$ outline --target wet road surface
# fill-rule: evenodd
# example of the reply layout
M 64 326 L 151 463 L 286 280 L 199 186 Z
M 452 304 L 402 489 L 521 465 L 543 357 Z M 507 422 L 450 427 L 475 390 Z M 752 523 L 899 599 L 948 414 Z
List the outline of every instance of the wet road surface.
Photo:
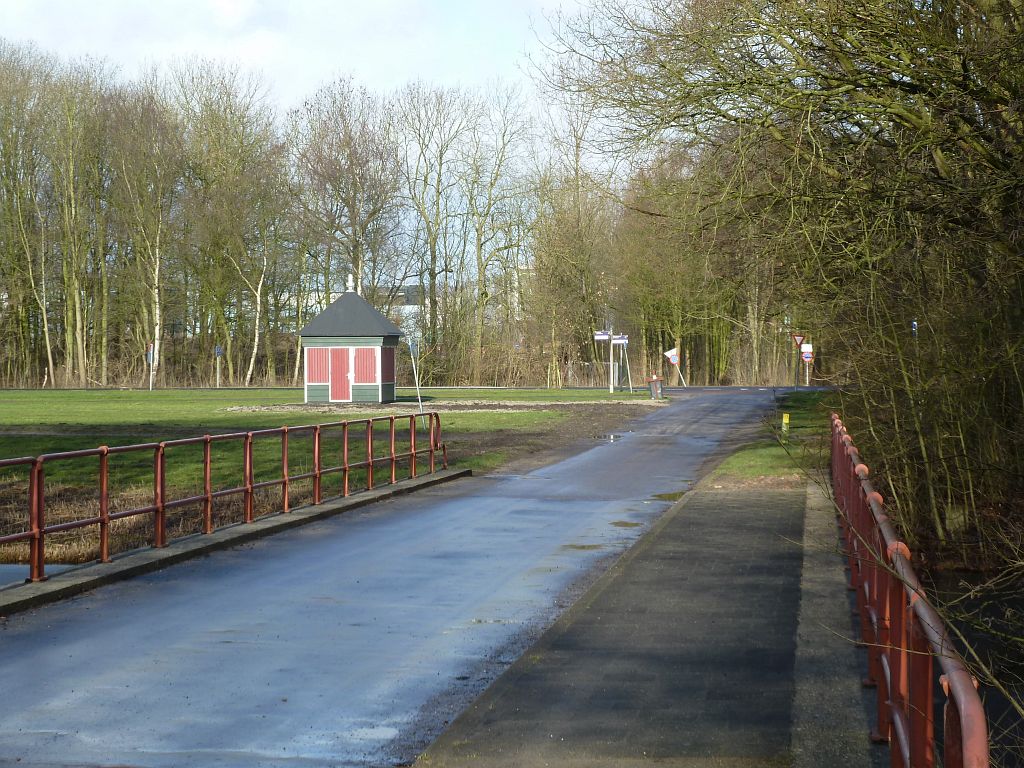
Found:
M 577 586 L 631 544 L 670 504 L 655 496 L 684 490 L 706 460 L 759 420 L 772 403 L 771 390 L 688 390 L 614 440 L 604 440 L 572 458 L 522 476 L 491 476 L 433 489 L 178 566 L 2 621 L 0 634 L 0 765 L 269 766 L 393 766 L 411 759 L 557 617 Z

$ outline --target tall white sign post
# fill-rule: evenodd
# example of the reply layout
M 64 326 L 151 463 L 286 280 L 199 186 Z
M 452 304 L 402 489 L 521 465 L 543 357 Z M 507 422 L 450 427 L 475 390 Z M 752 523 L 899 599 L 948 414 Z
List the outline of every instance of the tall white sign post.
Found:
M 151 341 L 148 346 L 146 355 L 149 368 L 149 390 L 153 391 L 155 364 L 154 349 L 154 345 Z
M 627 376 L 629 385 L 630 393 L 633 394 L 633 388 L 627 351 L 628 343 L 628 335 L 623 334 L 621 335 L 613 335 L 611 341 L 612 346 L 617 345 L 621 347 L 620 354 L 620 358 L 625 358 L 625 365 L 627 369 Z
M 608 363 L 609 367 L 609 393 L 614 393 L 612 368 L 613 366 L 612 360 L 613 346 L 611 329 L 605 330 L 595 331 L 593 337 L 596 342 L 603 341 L 609 341 L 609 359 Z

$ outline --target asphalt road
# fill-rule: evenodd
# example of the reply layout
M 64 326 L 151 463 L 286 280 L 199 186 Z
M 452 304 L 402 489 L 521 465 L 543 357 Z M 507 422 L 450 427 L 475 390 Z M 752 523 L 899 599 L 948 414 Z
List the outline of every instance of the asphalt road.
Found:
M 701 465 L 752 426 L 772 403 L 771 390 L 690 390 L 617 437 L 605 439 L 572 458 L 522 476 L 491 476 L 430 490 L 181 565 L 0 622 L 0 765 L 267 766 L 393 766 L 410 760 L 556 618 L 578 588 L 644 532 L 670 503 L 655 496 L 680 491 L 699 475 Z

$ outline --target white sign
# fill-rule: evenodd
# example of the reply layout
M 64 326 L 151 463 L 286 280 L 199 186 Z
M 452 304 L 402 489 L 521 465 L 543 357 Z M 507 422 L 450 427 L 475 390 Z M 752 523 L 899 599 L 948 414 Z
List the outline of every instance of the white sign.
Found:
M 612 337 L 612 344 L 617 345 L 628 345 L 628 335 L 616 335 Z
M 603 330 L 601 331 L 595 331 L 593 337 L 595 341 L 608 341 L 611 336 L 609 332 Z
M 810 363 L 814 358 L 814 354 L 810 351 L 804 351 L 801 356 L 804 361 Z
M 800 351 L 803 353 L 813 353 L 813 345 L 810 343 L 802 343 L 800 346 Z
M 679 365 L 679 355 L 677 349 L 673 349 L 662 353 L 667 358 L 671 365 Z

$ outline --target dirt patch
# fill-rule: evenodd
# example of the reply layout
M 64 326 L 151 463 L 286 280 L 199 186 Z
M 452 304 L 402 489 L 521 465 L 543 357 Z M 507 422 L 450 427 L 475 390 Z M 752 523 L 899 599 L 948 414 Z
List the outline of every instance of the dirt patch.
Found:
M 474 457 L 496 452 L 502 457 L 496 471 L 506 474 L 523 473 L 558 461 L 584 449 L 597 440 L 625 429 L 630 422 L 668 404 L 669 400 L 625 400 L 530 402 L 483 400 L 450 400 L 437 399 L 424 402 L 424 410 L 440 412 L 442 419 L 443 437 L 452 467 L 464 464 Z M 500 429 L 481 431 L 463 431 L 444 423 L 444 413 L 508 413 L 541 410 L 563 412 L 567 418 L 553 419 L 530 430 Z M 338 421 L 344 420 L 353 414 L 366 414 L 367 404 L 283 404 L 266 406 L 237 406 L 226 410 L 242 412 L 270 412 L 336 415 Z M 417 403 L 372 404 L 373 415 L 411 414 L 417 411 Z
M 590 412 L 596 410 L 630 408 L 642 413 L 668 405 L 669 400 L 643 400 L 555 401 L 482 400 L 460 399 L 456 400 L 435 399 L 423 401 L 424 411 L 491 412 L 508 412 L 564 409 Z M 270 412 L 338 414 L 339 420 L 352 413 L 366 414 L 370 410 L 375 415 L 408 414 L 418 412 L 417 402 L 402 401 L 388 404 L 346 403 L 318 404 L 281 404 L 257 406 L 234 406 L 224 409 L 230 412 Z
M 542 409 L 565 412 L 567 417 L 548 421 L 531 430 L 494 430 L 482 432 L 462 432 L 456 428 L 445 427 L 443 435 L 453 467 L 475 456 L 493 452 L 501 453 L 503 459 L 497 471 L 503 474 L 523 473 L 555 462 L 587 448 L 611 434 L 626 431 L 630 422 L 651 412 L 652 405 L 635 402 L 618 403 L 602 402 L 598 403 L 542 403 Z M 527 403 L 521 408 L 512 403 L 504 403 L 499 407 L 510 410 L 536 410 L 539 406 Z
M 764 475 L 753 477 L 748 477 L 732 474 L 725 474 L 712 478 L 709 487 L 713 490 L 737 490 L 760 489 L 772 490 L 795 489 L 805 487 L 808 481 L 807 476 L 797 473 L 781 475 Z

